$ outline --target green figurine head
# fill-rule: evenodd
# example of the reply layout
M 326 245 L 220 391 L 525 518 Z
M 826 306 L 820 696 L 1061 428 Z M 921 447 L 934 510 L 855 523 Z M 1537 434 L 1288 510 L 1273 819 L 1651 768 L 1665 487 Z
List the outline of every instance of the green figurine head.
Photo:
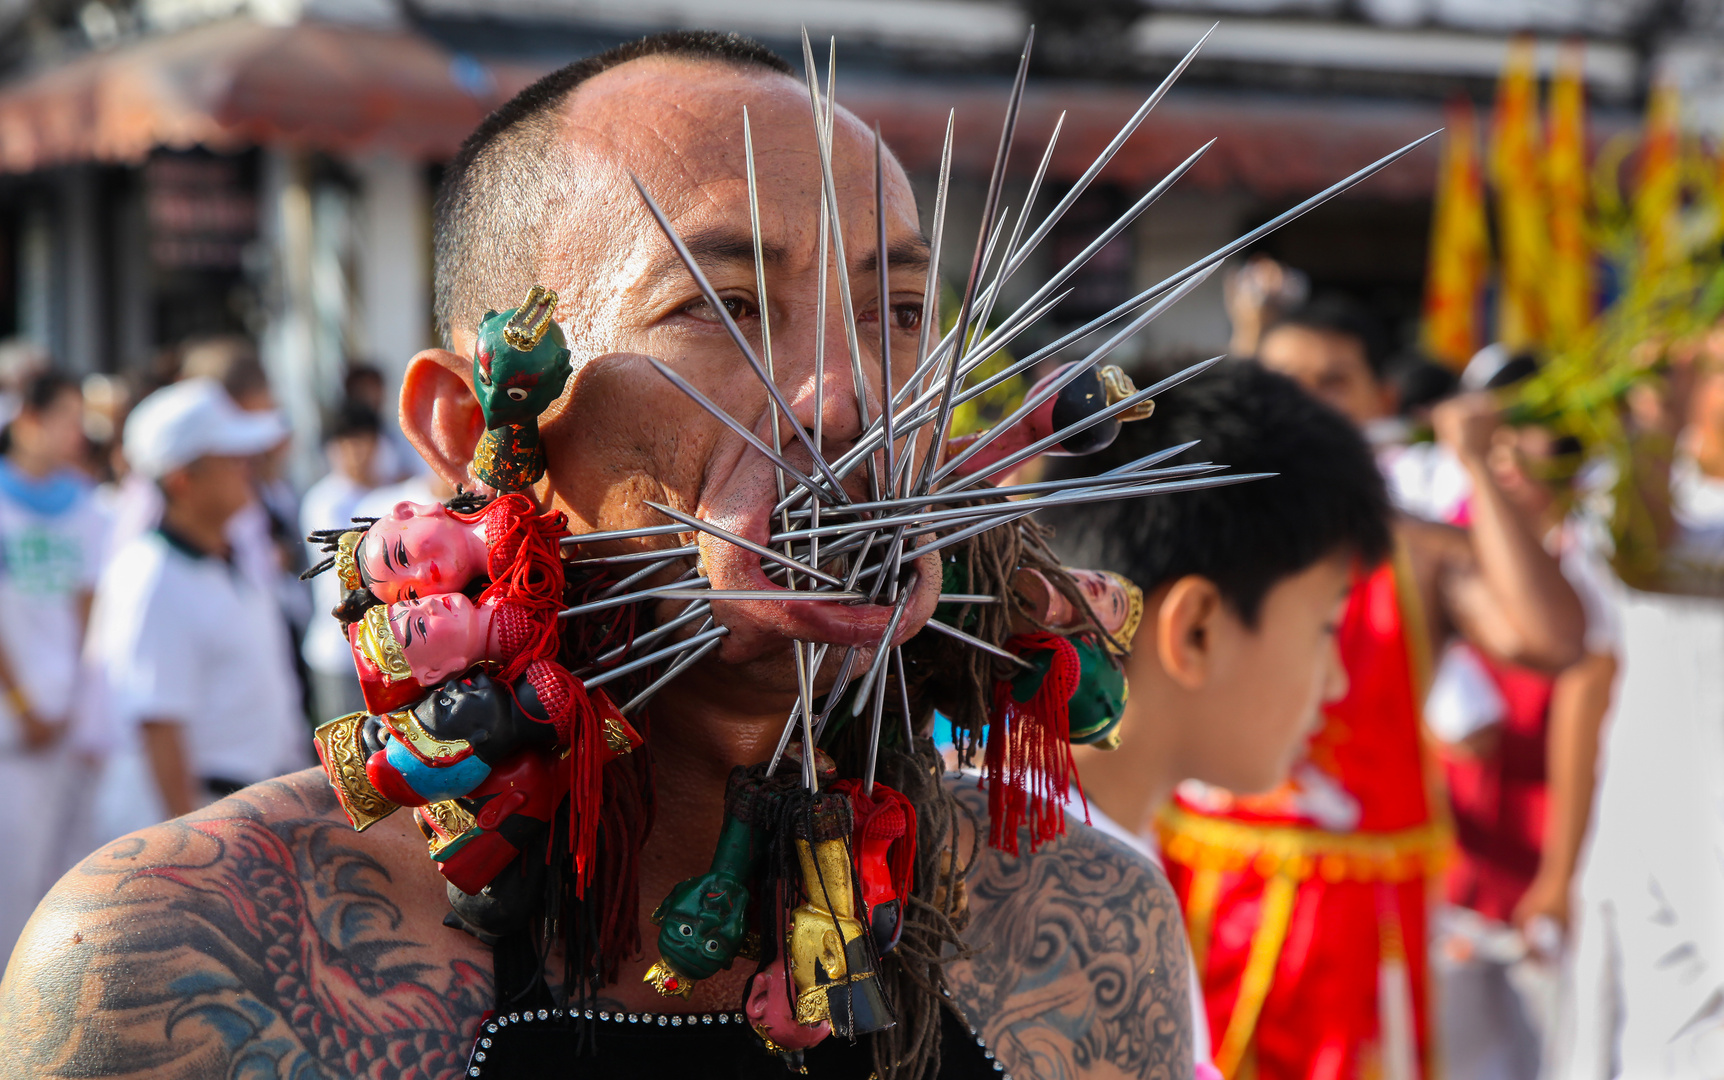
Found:
M 534 284 L 520 305 L 503 313 L 489 311 L 479 327 L 473 362 L 474 386 L 489 430 L 511 425 L 530 425 L 560 397 L 571 374 L 570 354 L 560 328 L 551 320 L 558 297 L 556 293 Z
M 729 967 L 740 949 L 747 929 L 746 918 L 750 898 L 748 888 L 727 873 L 718 871 L 686 880 L 673 889 L 654 916 L 661 922 L 658 943 L 661 958 L 674 970 L 691 979 L 708 978 Z

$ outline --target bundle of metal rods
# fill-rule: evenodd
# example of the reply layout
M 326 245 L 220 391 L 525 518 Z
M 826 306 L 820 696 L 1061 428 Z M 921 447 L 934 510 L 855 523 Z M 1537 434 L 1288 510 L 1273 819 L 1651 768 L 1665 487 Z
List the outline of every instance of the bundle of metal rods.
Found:
M 1024 235 L 1065 117 L 1056 123 L 1018 214 L 999 206 L 1034 39 L 1031 29 L 1012 85 L 976 241 L 954 324 L 936 341 L 933 336 L 956 115 L 949 115 L 935 200 L 916 363 L 907 380 L 894 382 L 889 318 L 880 314 L 878 416 L 868 415 L 869 390 L 849 279 L 832 164 L 834 42 L 822 94 L 807 33 L 802 44 L 810 105 L 821 168 L 817 326 L 827 325 L 827 274 L 832 263 L 862 432 L 849 449 L 829 462 L 821 450 L 826 334 L 815 334 L 813 426 L 804 427 L 779 389 L 775 377 L 752 133 L 746 108 L 742 116 L 760 319 L 759 352 L 740 329 L 667 217 L 637 177 L 639 194 L 767 396 L 774 411 L 770 444 L 661 361 L 650 361 L 660 375 L 775 465 L 778 497 L 768 542 L 757 543 L 669 506 L 648 503 L 668 524 L 585 534 L 563 541 L 569 549 L 610 541 L 705 534 L 758 555 L 781 588 L 716 591 L 695 565 L 669 584 L 641 585 L 699 556 L 698 544 L 570 561 L 572 566 L 638 567 L 590 601 L 562 612 L 566 618 L 642 602 L 689 601 L 680 614 L 603 656 L 585 674 L 589 687 L 660 664 L 663 670 L 623 706 L 630 713 L 721 643 L 727 628 L 715 624 L 711 600 L 753 599 L 882 604 L 892 610 L 878 647 L 844 647 L 823 702 L 814 689 L 831 650 L 827 643 L 792 641 L 799 697 L 783 728 L 771 765 L 774 770 L 799 731 L 804 784 L 815 787 L 815 743 L 841 700 L 871 723 L 865 784 L 871 792 L 889 683 L 896 679 L 906 728 L 911 717 L 902 646 L 891 644 L 917 585 L 914 561 L 992 529 L 1009 528 L 1046 505 L 1160 495 L 1252 480 L 1271 474 L 1223 474 L 1225 466 L 1202 463 L 1158 468 L 1193 445 L 1173 446 L 1097 476 L 995 487 L 982 483 L 1214 366 L 1220 356 L 1187 368 L 966 474 L 962 466 L 1207 279 L 1225 259 L 1381 170 L 1436 134 L 1428 135 L 1365 167 L 1116 306 L 980 379 L 977 369 L 1058 306 L 1073 275 L 1195 165 L 1215 141 L 1201 146 L 988 330 L 1004 287 L 1189 66 L 1209 34 L 1184 56 L 1049 212 Z M 1066 352 L 1102 330 L 1108 335 L 957 453 L 942 455 L 954 408 Z M 883 152 L 875 129 L 875 203 L 881 307 L 889 296 Z M 1023 663 L 998 646 L 931 618 L 920 631 L 944 634 L 1010 663 Z M 785 457 L 779 413 L 809 456 L 811 468 L 799 469 Z M 842 485 L 862 469 L 869 498 L 856 501 Z M 995 595 L 941 594 L 942 603 L 994 603 Z M 918 433 L 930 424 L 934 435 L 918 456 Z M 665 640 L 685 627 L 694 632 L 671 643 Z

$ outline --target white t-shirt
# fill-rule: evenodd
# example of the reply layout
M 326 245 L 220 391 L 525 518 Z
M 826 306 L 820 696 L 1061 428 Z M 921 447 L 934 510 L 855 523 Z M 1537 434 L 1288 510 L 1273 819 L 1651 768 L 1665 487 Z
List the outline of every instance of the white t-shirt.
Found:
M 72 711 L 78 678 L 82 633 L 79 597 L 94 588 L 100 565 L 104 521 L 93 501 L 89 484 L 70 472 L 33 482 L 0 460 L 0 646 L 39 717 L 65 720 Z M 7 703 L 0 698 L 0 753 L 18 747 L 21 735 Z
M 309 734 L 302 718 L 285 625 L 272 596 L 223 559 L 201 554 L 155 530 L 136 537 L 119 550 L 102 577 L 91 623 L 120 748 L 136 750 L 139 723 L 155 718 L 184 724 L 185 744 L 194 776 L 249 784 L 304 765 Z

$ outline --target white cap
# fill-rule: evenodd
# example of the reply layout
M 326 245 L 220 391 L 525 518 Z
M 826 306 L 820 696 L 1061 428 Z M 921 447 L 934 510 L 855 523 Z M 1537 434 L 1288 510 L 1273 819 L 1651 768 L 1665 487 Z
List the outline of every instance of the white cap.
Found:
M 176 382 L 148 396 L 134 408 L 126 421 L 123 438 L 124 455 L 134 471 L 156 480 L 206 455 L 241 456 L 260 453 L 280 443 L 290 431 L 279 412 L 247 412 L 236 406 L 220 383 L 211 378 L 193 378 Z

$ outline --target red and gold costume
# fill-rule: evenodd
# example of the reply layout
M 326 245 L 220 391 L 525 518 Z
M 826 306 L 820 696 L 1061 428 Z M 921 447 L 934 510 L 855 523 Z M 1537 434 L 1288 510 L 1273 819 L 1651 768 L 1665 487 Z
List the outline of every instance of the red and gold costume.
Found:
M 1323 722 L 1289 781 L 1267 795 L 1243 798 L 1212 791 L 1179 799 L 1159 820 L 1168 873 L 1184 907 L 1214 1039 L 1216 1065 L 1226 1077 L 1337 1078 L 1429 1075 L 1430 1008 L 1424 947 L 1428 897 L 1448 847 L 1448 830 L 1430 783 L 1420 712 L 1429 661 L 1410 576 L 1398 559 L 1361 578 L 1351 593 L 1337 639 L 1350 684 L 1346 697 L 1325 708 Z

